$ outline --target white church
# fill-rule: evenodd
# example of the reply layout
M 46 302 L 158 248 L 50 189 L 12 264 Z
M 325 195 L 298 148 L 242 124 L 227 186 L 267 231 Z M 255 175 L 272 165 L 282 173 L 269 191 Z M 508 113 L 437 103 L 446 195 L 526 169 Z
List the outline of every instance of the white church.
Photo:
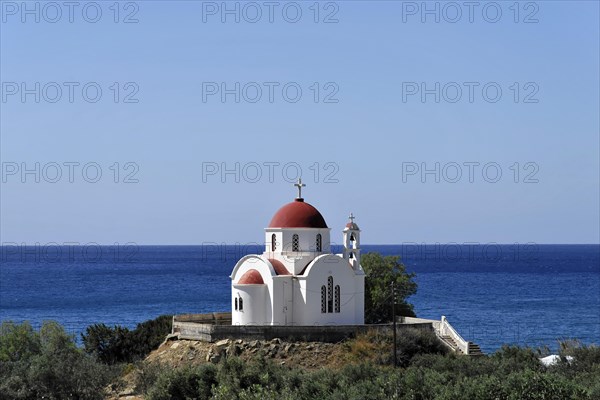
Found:
M 232 325 L 353 325 L 364 324 L 364 272 L 360 264 L 360 231 L 351 213 L 350 220 L 343 230 L 343 254 L 332 254 L 330 244 L 330 230 L 320 212 L 302 198 L 301 193 L 303 185 L 300 179 L 295 185 L 298 189 L 298 198 L 277 210 L 265 232 L 265 249 L 263 253 L 246 255 L 237 262 L 230 277 L 232 281 Z

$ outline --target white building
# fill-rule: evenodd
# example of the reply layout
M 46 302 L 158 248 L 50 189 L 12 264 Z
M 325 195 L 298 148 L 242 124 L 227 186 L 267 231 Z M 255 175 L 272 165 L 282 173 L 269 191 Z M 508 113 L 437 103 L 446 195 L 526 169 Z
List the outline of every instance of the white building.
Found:
M 263 254 L 246 255 L 237 262 L 231 274 L 232 284 L 232 325 L 345 325 L 364 324 L 364 273 L 360 263 L 360 231 L 352 216 L 343 231 L 343 254 L 332 254 L 330 247 L 330 230 L 320 212 L 301 197 L 301 190 L 304 185 L 298 180 L 298 198 L 278 210 L 265 230 L 265 249 Z

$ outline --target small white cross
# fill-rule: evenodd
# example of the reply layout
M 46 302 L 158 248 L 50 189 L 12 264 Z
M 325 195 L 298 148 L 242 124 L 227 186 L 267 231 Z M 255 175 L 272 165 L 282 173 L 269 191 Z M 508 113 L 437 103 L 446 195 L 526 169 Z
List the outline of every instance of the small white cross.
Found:
M 349 218 L 352 223 L 353 223 L 353 222 L 355 218 L 353 214 L 354 213 L 350 213 Z
M 298 198 L 302 198 L 301 193 L 302 187 L 305 187 L 306 185 L 302 183 L 301 178 L 299 178 L 297 183 L 293 184 L 298 188 Z

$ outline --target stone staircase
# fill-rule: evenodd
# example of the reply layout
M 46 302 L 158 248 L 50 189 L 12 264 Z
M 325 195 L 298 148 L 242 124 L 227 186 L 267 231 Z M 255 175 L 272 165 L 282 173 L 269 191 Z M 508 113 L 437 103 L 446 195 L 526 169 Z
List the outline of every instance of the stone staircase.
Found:
M 459 347 L 453 338 L 450 336 L 444 335 L 446 336 L 438 336 L 442 342 L 443 342 L 455 352 L 460 355 L 464 355 L 464 353 Z M 481 356 L 485 355 L 485 354 L 476 343 L 468 342 L 468 356 Z
M 430 323 L 436 335 L 439 340 L 456 354 L 472 356 L 483 356 L 485 354 L 477 344 L 466 340 L 451 326 L 445 316 L 441 316 L 441 320 L 434 320 L 410 317 L 402 317 L 401 323 L 405 324 Z
M 485 355 L 485 354 L 476 343 L 470 342 L 469 343 L 469 356 L 481 356 Z
M 445 344 L 456 352 L 462 354 L 462 352 L 458 347 L 456 343 L 452 337 L 448 336 L 438 336 Z

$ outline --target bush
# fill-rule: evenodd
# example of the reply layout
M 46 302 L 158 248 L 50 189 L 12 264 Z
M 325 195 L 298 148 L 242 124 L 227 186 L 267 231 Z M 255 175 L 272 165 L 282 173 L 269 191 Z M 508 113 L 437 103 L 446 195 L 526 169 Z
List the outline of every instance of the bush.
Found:
M 382 365 L 383 364 L 389 364 L 391 359 L 391 335 L 380 334 L 377 330 L 371 330 L 358 335 L 353 339 L 346 342 L 344 346 L 348 352 L 349 358 L 352 361 L 357 362 L 371 362 Z
M 598 369 L 600 366 L 600 346 L 587 346 L 583 345 L 577 341 L 564 341 L 560 343 L 560 348 L 561 364 L 576 372 L 591 372 Z M 570 363 L 566 357 L 572 357 L 572 361 Z
M 584 399 L 587 397 L 583 388 L 578 386 L 575 382 L 569 380 L 561 376 L 557 376 L 530 370 L 518 373 L 513 373 L 509 375 L 505 386 L 509 393 L 508 400 L 561 400 L 574 399 L 572 400 Z
M 381 365 L 393 365 L 393 337 L 392 332 L 381 333 L 375 330 L 370 330 L 363 334 L 359 334 L 356 338 L 348 341 L 345 346 L 351 361 L 370 362 Z M 448 350 L 444 344 L 440 342 L 436 335 L 431 331 L 413 328 L 406 328 L 398 331 L 397 338 L 397 355 L 398 365 L 404 367 L 408 366 L 412 361 L 415 356 L 427 354 L 447 354 Z
M 407 367 L 416 355 L 429 354 L 436 354 L 443 355 L 448 353 L 448 350 L 444 344 L 440 342 L 436 335 L 432 332 L 419 329 L 413 329 L 409 328 L 401 331 L 397 338 L 397 358 L 399 366 Z
M 138 361 L 144 358 L 153 350 L 157 348 L 171 331 L 172 321 L 172 316 L 166 315 L 138 324 L 135 330 L 131 331 L 128 329 L 117 325 L 113 327 L 109 327 L 104 324 L 95 324 L 87 327 L 86 332 L 82 337 L 85 351 L 89 354 L 93 354 L 102 362 L 110 365 L 125 362 L 129 363 Z
M 155 319 L 143 322 L 137 325 L 136 329 L 132 331 L 128 342 L 129 348 L 129 352 L 139 358 L 144 358 L 152 351 L 159 347 L 167 335 L 171 333 L 172 329 L 172 316 L 168 315 L 163 315 Z
M 495 352 L 492 357 L 495 362 L 496 367 L 502 374 L 507 375 L 513 372 L 530 370 L 535 371 L 541 371 L 543 367 L 535 351 L 528 347 L 523 348 L 516 346 L 503 345 L 501 349 Z
M 194 399 L 207 400 L 211 398 L 213 386 L 218 383 L 216 378 L 217 374 L 215 365 L 210 364 L 206 364 L 198 367 L 191 367 L 173 370 L 169 370 L 159 375 L 155 384 L 148 392 L 148 400 L 181 400 Z
M 39 332 L 35 332 L 28 323 L 18 325 L 7 322 L 0 325 L 0 395 L 1 399 L 64 399 L 68 398 L 89 399 L 104 399 L 104 388 L 118 376 L 117 371 L 96 362 L 76 347 L 74 337 L 65 333 L 64 329 L 56 322 L 45 322 Z
M 481 375 L 492 375 L 497 373 L 497 365 L 493 362 L 491 362 L 489 357 L 482 357 L 474 358 L 456 355 L 455 353 L 450 352 L 446 356 L 442 357 L 437 354 L 418 354 L 413 357 L 411 361 L 411 366 L 417 367 L 421 367 L 442 373 L 449 373 L 456 381 L 464 378 L 472 378 Z
M 36 334 L 31 326 L 28 322 L 21 324 L 17 324 L 7 321 L 0 324 L 0 362 L 10 362 L 27 361 L 34 355 L 39 353 L 41 345 L 39 335 Z
M 134 375 L 135 389 L 136 393 L 147 394 L 152 387 L 157 381 L 160 375 L 164 374 L 168 368 L 157 362 L 140 362 L 137 367 L 136 371 Z
M 129 343 L 130 331 L 126 328 L 116 326 L 113 328 L 109 327 L 104 324 L 94 324 L 86 328 L 86 333 L 81 335 L 84 344 L 84 348 L 87 353 L 95 355 L 100 362 L 111 365 L 120 362 L 131 362 L 133 357 L 129 350 Z

